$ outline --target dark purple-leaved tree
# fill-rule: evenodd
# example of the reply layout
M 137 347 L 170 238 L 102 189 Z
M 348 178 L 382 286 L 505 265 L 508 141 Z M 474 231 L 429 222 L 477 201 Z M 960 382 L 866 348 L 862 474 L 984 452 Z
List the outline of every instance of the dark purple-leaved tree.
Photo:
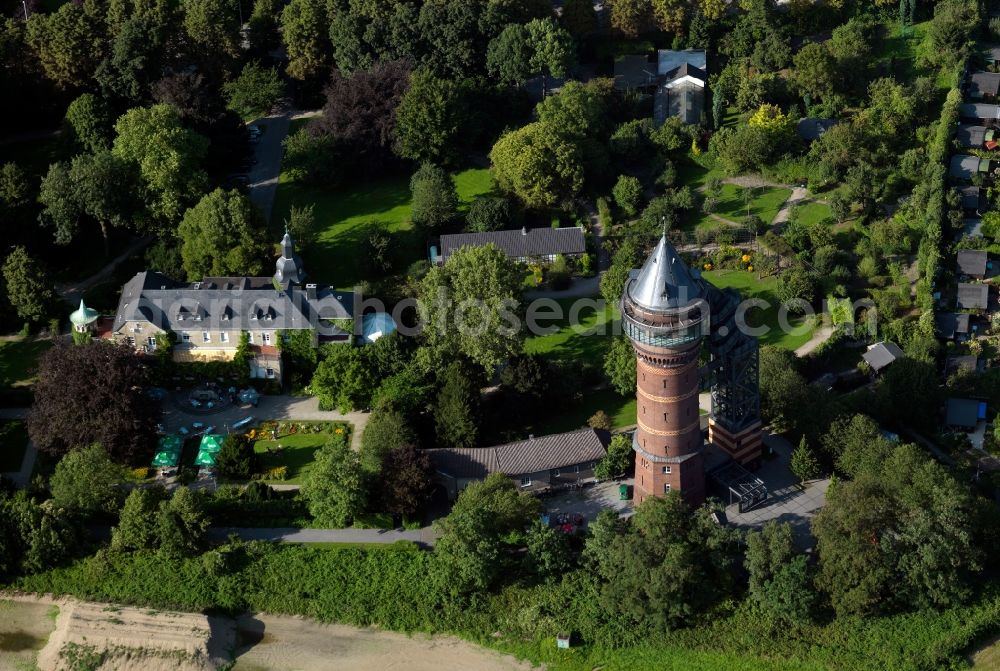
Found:
M 379 62 L 367 70 L 358 70 L 346 76 L 336 69 L 326 90 L 326 102 L 322 115 L 311 124 L 312 132 L 330 135 L 345 146 L 364 170 L 377 171 L 394 158 L 392 151 L 395 139 L 396 109 L 409 84 L 412 64 L 405 60 Z
M 139 464 L 152 456 L 156 438 L 156 426 L 161 412 L 157 403 L 146 394 L 143 387 L 147 382 L 147 368 L 129 346 L 95 342 L 87 345 L 57 345 L 41 356 L 34 391 L 34 403 L 26 421 L 30 438 L 37 448 L 55 457 L 60 457 L 71 449 L 94 443 L 100 443 L 115 461 Z
M 389 452 L 384 458 L 380 484 L 381 502 L 385 511 L 393 514 L 410 516 L 420 511 L 427 500 L 431 484 L 432 469 L 429 455 L 410 444 L 406 444 Z

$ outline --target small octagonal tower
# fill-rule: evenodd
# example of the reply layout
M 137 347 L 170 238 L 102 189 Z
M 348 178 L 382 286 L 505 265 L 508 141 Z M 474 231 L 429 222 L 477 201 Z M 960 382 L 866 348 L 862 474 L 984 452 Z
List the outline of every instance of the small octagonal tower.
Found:
M 659 496 L 671 491 L 679 491 L 688 503 L 698 506 L 705 498 L 704 457 L 698 398 L 700 386 L 698 365 L 701 342 L 708 328 L 708 306 L 705 299 L 706 289 L 698 274 L 687 267 L 664 233 L 654 250 L 641 269 L 633 272 L 626 284 L 621 303 L 624 331 L 632 342 L 637 361 L 637 427 L 633 441 L 636 460 L 634 502 L 639 505 L 647 496 Z
M 301 258 L 294 252 L 294 244 L 291 236 L 287 229 L 281 242 L 282 253 L 276 264 L 276 271 L 274 275 L 275 281 L 279 284 L 283 284 L 287 282 L 294 284 L 301 284 L 304 280 L 306 276 Z

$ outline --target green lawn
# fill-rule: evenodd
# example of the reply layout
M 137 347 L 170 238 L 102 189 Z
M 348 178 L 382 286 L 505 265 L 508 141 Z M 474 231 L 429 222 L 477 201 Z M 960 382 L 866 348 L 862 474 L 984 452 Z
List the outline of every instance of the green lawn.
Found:
M 29 386 L 33 381 L 37 365 L 38 357 L 52 346 L 52 342 L 48 340 L 27 340 L 25 341 L 0 341 L 0 387 L 18 387 Z
M 558 320 L 543 319 L 541 315 L 548 314 L 548 310 L 539 310 L 535 326 L 528 327 L 548 331 L 559 329 L 552 333 L 529 335 L 525 342 L 525 353 L 540 354 L 557 359 L 583 358 L 592 361 L 601 361 L 609 346 L 613 323 L 617 318 L 617 309 L 612 306 L 605 306 L 604 310 L 598 311 L 589 306 L 581 309 L 575 319 L 576 324 L 571 326 L 570 319 L 574 299 L 562 299 L 557 301 L 562 309 L 563 318 Z
M 570 322 L 570 312 L 575 300 L 570 298 L 557 301 L 562 309 L 563 317 L 558 320 L 542 319 L 541 315 L 549 311 L 539 311 L 537 326 L 550 331 L 553 327 L 559 329 L 552 333 L 529 335 L 525 342 L 525 352 L 541 355 L 554 360 L 572 360 L 591 363 L 601 366 L 612 337 L 618 316 L 617 309 L 607 305 L 604 310 L 598 311 L 589 306 L 580 311 L 573 326 Z M 593 391 L 585 391 L 579 402 L 571 408 L 547 415 L 533 426 L 523 426 L 524 430 L 539 435 L 544 435 L 568 431 L 586 426 L 587 420 L 600 409 L 608 414 L 615 428 L 634 425 L 636 414 L 634 396 L 622 397 L 610 388 Z
M 795 329 L 795 333 L 783 333 L 778 320 L 780 303 L 774 292 L 777 282 L 777 277 L 758 279 L 755 273 L 731 270 L 702 272 L 703 277 L 719 288 L 736 288 L 745 299 L 760 298 L 770 303 L 771 307 L 763 310 L 755 307 L 746 311 L 746 320 L 750 326 L 768 326 L 770 331 L 759 337 L 761 344 L 772 345 L 793 351 L 809 340 L 816 327 L 816 319 L 811 319 L 807 326 L 805 317 L 791 317 L 788 322 Z
M 0 473 L 19 471 L 23 461 L 28 442 L 28 435 L 23 423 L 15 420 L 0 421 Z
M 316 244 L 303 252 L 305 265 L 312 280 L 348 290 L 362 280 L 374 280 L 387 273 L 370 263 L 367 247 L 369 236 L 377 222 L 385 227 L 390 239 L 387 256 L 391 264 L 390 272 L 401 272 L 411 263 L 425 257 L 425 238 L 411 227 L 410 175 L 392 175 L 332 189 L 308 186 L 291 181 L 284 172 L 279 179 L 272 218 L 275 227 L 287 218 L 292 205 L 302 206 L 312 204 L 320 231 Z M 477 196 L 494 190 L 488 169 L 468 169 L 455 175 L 456 188 L 463 206 Z
M 263 471 L 283 466 L 287 467 L 287 477 L 283 480 L 265 480 L 265 482 L 283 484 L 302 484 L 305 475 L 314 460 L 315 452 L 325 444 L 330 436 L 328 431 L 316 433 L 299 432 L 295 433 L 279 432 L 277 440 L 265 439 L 255 440 L 254 451 L 261 455 L 261 467 Z M 336 423 L 333 428 L 340 428 L 350 432 L 348 424 Z M 280 447 L 281 453 L 269 451 Z M 295 424 L 315 424 L 306 422 L 295 422 Z M 260 435 L 269 435 L 268 431 L 262 431 Z
M 784 203 L 791 194 L 791 190 L 783 188 L 769 187 L 754 189 L 754 197 L 749 206 L 749 214 L 757 216 L 767 224 L 771 223 Z M 722 217 L 736 221 L 741 221 L 748 213 L 748 209 L 742 198 L 742 189 L 735 185 L 724 183 L 715 213 Z
M 825 219 L 833 216 L 829 206 L 824 203 L 813 201 L 809 201 L 799 205 L 796 210 L 798 218 L 803 224 L 811 225 Z

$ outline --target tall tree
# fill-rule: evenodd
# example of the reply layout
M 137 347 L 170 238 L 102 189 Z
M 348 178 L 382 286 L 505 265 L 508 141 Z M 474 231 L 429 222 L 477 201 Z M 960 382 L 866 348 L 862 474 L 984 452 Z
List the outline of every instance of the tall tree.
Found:
M 292 0 L 283 10 L 281 16 L 281 32 L 288 57 L 287 73 L 295 79 L 306 80 L 320 78 L 326 73 L 329 66 L 331 47 L 328 34 L 329 21 L 323 0 Z
M 461 353 L 480 366 L 491 376 L 497 367 L 511 356 L 520 352 L 524 335 L 520 326 L 522 281 L 516 268 L 506 255 L 493 245 L 480 247 L 465 247 L 450 256 L 444 267 L 433 268 L 420 284 L 419 301 L 425 342 L 442 352 Z
M 381 504 L 385 511 L 397 515 L 411 516 L 417 514 L 426 503 L 432 482 L 433 472 L 429 455 L 409 443 L 388 452 L 383 462 L 383 468 L 379 481 Z
M 609 5 L 611 27 L 629 36 L 635 36 L 647 30 L 652 21 L 650 0 L 610 0 Z
M 110 148 L 113 125 L 113 121 L 110 110 L 103 99 L 90 93 L 85 93 L 72 101 L 67 109 L 64 122 L 64 127 L 72 142 L 86 151 L 94 152 Z
M 152 457 L 160 408 L 150 397 L 141 391 L 148 382 L 148 371 L 139 356 L 129 346 L 96 342 L 82 346 L 57 345 L 40 356 L 33 405 L 26 422 L 31 441 L 38 449 L 57 457 L 76 447 L 95 442 L 102 445 L 116 462 L 145 463 Z
M 93 154 L 81 154 L 73 159 L 68 172 L 73 191 L 65 196 L 75 200 L 78 209 L 96 221 L 101 230 L 106 257 L 109 253 L 109 231 L 111 227 L 135 226 L 137 222 L 142 223 L 142 188 L 139 182 L 139 177 L 133 166 L 115 156 L 106 149 Z
M 749 590 L 751 598 L 760 609 L 771 618 L 798 624 L 805 624 L 811 619 L 815 598 L 808 569 L 806 556 L 796 550 L 791 526 L 770 521 L 759 531 L 752 532 L 747 535 L 746 566 L 749 576 Z
M 571 199 L 577 195 L 583 187 L 584 173 L 580 152 L 576 145 L 560 136 L 547 124 L 535 122 L 504 135 L 496 143 L 490 153 L 495 179 L 501 188 L 515 195 L 526 205 L 534 208 L 549 207 Z
M 34 13 L 28 21 L 27 38 L 47 78 L 60 88 L 68 90 L 83 86 L 91 77 L 102 56 L 104 42 L 100 27 L 101 19 L 98 5 L 94 0 L 78 3 L 66 3 L 52 13 Z
M 150 211 L 163 222 L 177 222 L 185 208 L 197 200 L 206 185 L 207 177 L 199 166 L 207 151 L 207 139 L 184 127 L 176 110 L 168 104 L 158 104 L 150 107 L 129 109 L 116 123 L 116 135 L 112 151 L 115 156 L 136 166 L 153 200 L 150 204 Z
M 382 407 L 374 409 L 371 415 L 362 435 L 360 453 L 361 465 L 367 473 L 376 474 L 382 471 L 385 460 L 390 453 L 400 449 L 416 440 L 416 436 L 403 414 L 392 408 Z
M 233 59 L 238 58 L 241 52 L 240 41 L 241 20 L 240 9 L 237 5 L 238 0 L 185 0 L 181 5 L 184 14 L 183 21 L 184 31 L 193 44 L 207 56 L 216 61 L 221 56 Z
M 566 78 L 569 73 L 569 68 L 573 65 L 576 55 L 573 37 L 552 18 L 533 20 L 526 25 L 529 36 L 532 53 L 529 64 L 532 71 L 556 78 Z
M 471 483 L 459 496 L 449 515 L 434 523 L 441 535 L 435 547 L 435 555 L 445 589 L 456 595 L 465 595 L 490 588 L 513 563 L 509 539 L 513 534 L 524 531 L 540 512 L 540 502 L 529 494 L 519 493 L 511 479 L 501 473 L 491 473 L 485 480 Z
M 162 74 L 164 57 L 164 42 L 167 37 L 155 22 L 154 17 L 139 15 L 128 18 L 113 39 L 110 52 L 97 68 L 95 76 L 106 98 L 123 100 L 131 105 L 141 105 L 149 101 L 151 83 Z
M 160 486 L 151 488 L 135 488 L 129 494 L 120 513 L 118 525 L 112 528 L 111 541 L 111 550 L 118 552 L 152 549 L 158 544 L 158 536 L 155 522 L 157 509 L 166 496 L 166 492 Z
M 466 371 L 460 362 L 453 362 L 444 369 L 440 381 L 440 388 L 435 407 L 436 436 L 439 445 L 443 447 L 463 448 L 476 447 L 477 427 L 476 417 L 479 404 L 479 390 L 475 387 Z
M 383 170 L 392 157 L 393 149 L 397 139 L 397 108 L 410 85 L 411 63 L 403 60 L 393 61 L 382 61 L 369 68 L 346 75 L 335 69 L 326 91 L 326 100 L 322 115 L 313 122 L 317 129 L 336 139 L 357 165 L 368 174 Z
M 981 567 L 982 550 L 975 544 L 976 502 L 965 485 L 914 446 L 901 445 L 871 471 L 860 473 L 853 481 L 840 483 L 828 493 L 827 504 L 813 520 L 812 531 L 816 538 L 819 557 L 818 585 L 827 593 L 838 615 L 883 613 L 903 608 L 946 608 L 961 603 L 970 595 L 969 581 Z
M 419 228 L 428 233 L 442 232 L 440 231 L 457 216 L 458 198 L 454 182 L 450 174 L 441 168 L 429 163 L 424 163 L 413 175 L 410 182 L 412 205 L 412 220 Z
M 178 228 L 178 235 L 182 242 L 181 252 L 184 269 L 192 280 L 212 275 L 216 276 L 258 274 L 263 271 L 263 260 L 267 252 L 264 225 L 258 210 L 243 194 L 236 190 L 226 192 L 219 188 L 202 198 L 197 205 L 186 212 Z
M 597 17 L 592 0 L 567 0 L 564 4 L 562 13 L 560 18 L 563 25 L 574 37 L 581 37 L 595 31 L 598 25 Z
M 309 505 L 309 510 L 318 525 L 333 527 L 346 527 L 358 515 L 363 512 L 366 501 L 363 473 L 356 453 L 352 451 L 346 440 L 334 437 L 316 452 L 314 463 L 308 473 L 302 492 Z
M 438 78 L 426 71 L 417 71 L 411 77 L 410 87 L 402 97 L 396 112 L 397 151 L 402 157 L 423 162 L 427 161 L 441 165 L 446 164 L 457 159 L 469 135 L 474 135 L 476 129 L 472 128 L 473 117 L 466 85 L 455 80 Z
M 500 34 L 489 43 L 487 53 L 487 68 L 492 76 L 507 84 L 516 86 L 522 84 L 532 73 L 532 64 L 533 50 L 529 30 L 523 24 L 510 24 L 504 28 Z
M 106 450 L 97 443 L 70 451 L 60 459 L 49 482 L 49 486 L 53 501 L 60 507 L 82 513 L 114 512 L 117 508 L 119 491 L 118 487 L 122 480 L 122 468 L 111 461 Z
M 237 78 L 225 84 L 223 88 L 229 108 L 244 118 L 252 118 L 267 115 L 284 93 L 284 86 L 275 68 L 265 68 L 257 60 L 246 64 Z
M 47 316 L 56 303 L 57 298 L 51 280 L 37 261 L 30 257 L 24 247 L 18 246 L 13 249 L 3 264 L 2 271 L 8 299 L 20 318 L 30 322 L 40 322 Z
M 162 501 L 157 509 L 156 521 L 159 549 L 167 555 L 175 557 L 194 556 L 204 549 L 205 537 L 211 522 L 205 510 L 200 493 L 186 487 L 178 487 L 170 499 Z

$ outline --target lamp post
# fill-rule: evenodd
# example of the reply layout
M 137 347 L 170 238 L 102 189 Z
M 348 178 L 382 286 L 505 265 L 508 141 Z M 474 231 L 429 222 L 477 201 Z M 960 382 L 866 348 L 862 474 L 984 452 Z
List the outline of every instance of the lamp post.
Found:
M 26 4 L 26 0 L 22 0 L 22 4 L 24 11 L 25 20 L 27 23 L 28 19 L 28 12 Z

